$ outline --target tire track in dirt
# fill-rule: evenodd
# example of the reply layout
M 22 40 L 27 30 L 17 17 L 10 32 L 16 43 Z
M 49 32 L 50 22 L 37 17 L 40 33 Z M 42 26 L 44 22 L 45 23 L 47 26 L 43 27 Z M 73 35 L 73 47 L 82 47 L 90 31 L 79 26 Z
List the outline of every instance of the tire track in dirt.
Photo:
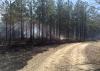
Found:
M 100 47 L 96 47 L 92 46 L 94 45 L 93 43 L 91 47 L 90 45 L 92 44 L 88 43 L 84 43 L 80 45 L 74 47 L 74 49 L 71 49 L 73 50 L 67 52 L 66 55 L 67 56 L 63 56 L 65 57 L 58 63 L 60 64 L 57 64 L 54 71 L 100 71 L 100 63 L 99 65 L 100 61 L 100 58 L 98 54 L 100 53 L 100 48 L 99 50 Z M 88 58 L 87 56 L 88 54 Z M 95 65 L 94 63 L 95 61 Z
M 81 68 L 83 67 L 81 65 L 86 63 L 87 62 L 87 58 L 84 56 L 84 52 L 85 48 L 90 44 L 88 43 L 82 43 L 79 45 L 74 47 L 74 49 L 72 49 L 72 50 L 67 52 L 64 57 L 59 63 L 57 66 L 58 67 L 54 70 L 57 71 L 88 71 L 86 70 L 89 66 L 87 68 L 85 67 Z
M 72 44 L 68 46 L 66 46 L 63 48 L 59 50 L 47 58 L 43 63 L 43 64 L 40 65 L 42 66 L 38 66 L 40 67 L 36 70 L 34 71 L 58 71 L 57 68 L 58 70 L 57 66 L 60 65 L 60 60 L 61 62 L 62 58 L 63 60 L 66 55 L 68 57 L 67 62 L 68 60 L 69 64 L 75 64 L 75 60 L 76 62 L 77 60 L 73 58 L 75 57 L 76 59 L 77 55 L 76 57 L 74 53 L 72 53 L 73 50 L 79 47 L 84 47 L 88 45 L 89 44 L 76 43 L 74 44 Z M 72 54 L 74 55 L 69 55 Z M 71 60 L 71 58 L 72 58 L 72 59 Z
M 28 62 L 27 60 L 27 65 L 23 67 L 24 68 L 17 70 L 20 71 L 37 71 L 35 70 L 39 68 L 38 67 L 45 61 L 45 59 L 57 51 L 63 48 L 63 47 L 69 45 L 67 44 L 62 44 L 64 45 L 54 46 L 56 45 L 52 46 L 47 46 L 42 48 L 47 48 L 45 49 L 49 48 L 48 51 L 46 51 L 42 53 L 40 53 L 35 56 L 33 54 L 32 58 L 32 60 L 31 58 Z

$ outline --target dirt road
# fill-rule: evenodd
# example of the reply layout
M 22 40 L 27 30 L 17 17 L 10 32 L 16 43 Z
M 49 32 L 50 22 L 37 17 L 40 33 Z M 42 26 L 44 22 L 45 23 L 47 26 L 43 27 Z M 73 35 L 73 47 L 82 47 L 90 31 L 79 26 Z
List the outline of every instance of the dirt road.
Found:
M 49 54 L 48 57 L 44 52 L 44 55 L 40 55 L 41 58 L 36 59 L 36 61 L 33 57 L 30 61 L 29 60 L 27 66 L 26 66 L 22 69 L 18 70 L 21 71 L 100 71 L 100 46 L 94 45 L 90 43 L 75 43 L 71 44 L 68 45 L 67 43 L 67 45 L 65 44 L 62 46 L 59 47 L 63 47 L 54 52 Z M 36 64 L 37 63 L 39 64 Z

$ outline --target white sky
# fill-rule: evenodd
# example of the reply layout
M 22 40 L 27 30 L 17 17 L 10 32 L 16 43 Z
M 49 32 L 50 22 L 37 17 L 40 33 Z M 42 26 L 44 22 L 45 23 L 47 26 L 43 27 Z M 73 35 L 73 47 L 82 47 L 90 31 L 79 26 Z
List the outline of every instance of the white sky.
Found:
M 1 13 L 0 15 L 0 23 L 1 21 Z

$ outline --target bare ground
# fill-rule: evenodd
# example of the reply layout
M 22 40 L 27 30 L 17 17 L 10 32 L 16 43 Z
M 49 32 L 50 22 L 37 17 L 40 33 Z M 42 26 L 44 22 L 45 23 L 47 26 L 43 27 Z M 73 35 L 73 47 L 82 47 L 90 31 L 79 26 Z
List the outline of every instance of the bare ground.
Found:
M 0 57 L 3 57 L 1 58 L 0 59 L 0 71 L 100 71 L 100 42 L 92 42 L 90 43 L 79 43 L 65 44 L 58 46 L 48 46 L 47 48 L 47 46 L 40 49 L 41 48 L 37 49 L 32 49 L 28 51 L 19 51 L 22 52 L 22 53 L 17 52 L 12 54 L 13 53 L 0 54 Z

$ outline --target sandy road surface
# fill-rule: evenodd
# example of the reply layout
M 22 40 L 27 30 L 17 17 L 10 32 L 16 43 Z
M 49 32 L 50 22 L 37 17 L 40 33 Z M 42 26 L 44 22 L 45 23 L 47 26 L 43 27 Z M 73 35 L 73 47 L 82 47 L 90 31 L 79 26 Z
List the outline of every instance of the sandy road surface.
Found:
M 34 62 L 34 59 L 32 59 L 30 60 L 28 65 L 22 69 L 18 71 L 100 71 L 100 48 L 99 46 L 95 46 L 89 43 L 73 43 L 73 44 L 62 46 L 62 48 L 58 50 L 53 53 L 49 54 L 51 55 L 46 56 L 44 60 L 40 59 L 41 60 L 43 61 L 40 61 L 41 63 L 40 62 L 36 68 L 33 67 L 36 66 L 36 63 L 32 63 Z

